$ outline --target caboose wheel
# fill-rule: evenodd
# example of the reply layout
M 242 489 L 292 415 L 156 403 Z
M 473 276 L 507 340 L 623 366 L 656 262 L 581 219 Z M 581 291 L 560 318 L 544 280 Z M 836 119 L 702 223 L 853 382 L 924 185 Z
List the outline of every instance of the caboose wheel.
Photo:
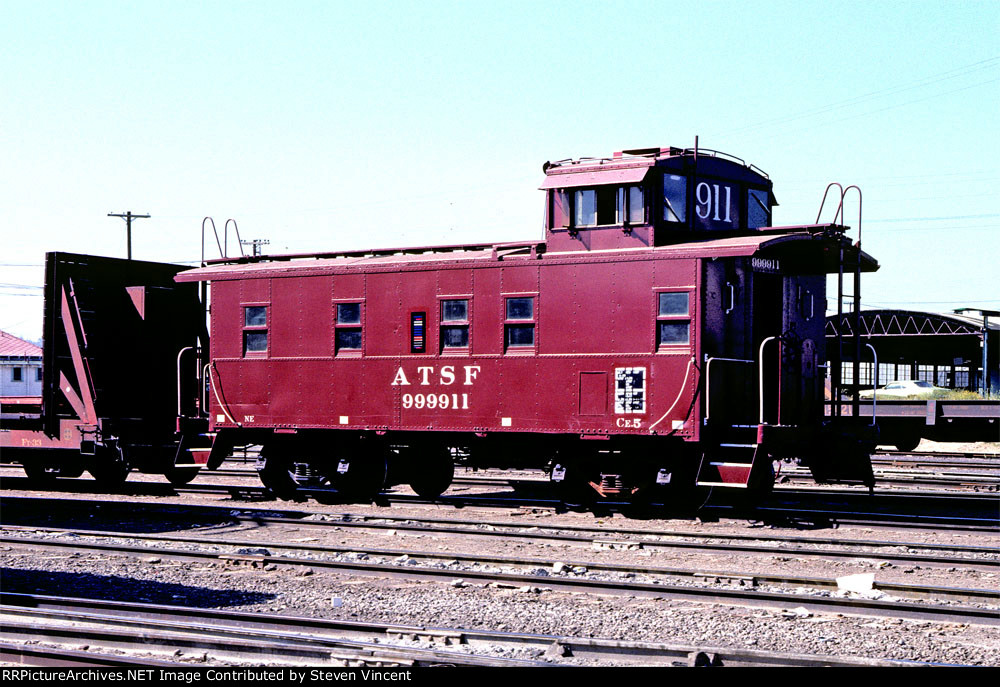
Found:
M 357 450 L 354 455 L 341 457 L 333 466 L 332 474 L 328 478 L 328 482 L 336 491 L 339 497 L 337 500 L 372 501 L 385 487 L 388 470 L 387 458 L 384 452 L 375 447 L 366 447 L 371 451 L 365 454 Z
M 558 488 L 559 498 L 566 507 L 586 507 L 596 499 L 597 493 L 591 483 L 593 481 L 600 481 L 600 476 L 595 467 L 587 463 L 578 462 L 565 466 L 565 475 Z
M 450 450 L 446 448 L 430 449 L 418 466 L 411 467 L 411 474 L 409 485 L 417 495 L 429 499 L 434 499 L 440 496 L 451 484 L 454 477 L 454 464 Z
M 748 485 L 748 494 L 755 499 L 761 499 L 771 494 L 775 485 L 776 472 L 774 468 L 773 460 L 769 460 L 765 463 L 760 465 L 752 472 Z
M 184 468 L 172 467 L 163 474 L 169 483 L 175 486 L 182 486 L 191 482 L 200 472 L 200 468 Z
M 61 476 L 61 470 L 60 468 L 32 462 L 23 464 L 22 466 L 28 479 L 35 482 L 49 482 L 53 480 L 57 477 Z
M 298 494 L 298 485 L 293 478 L 292 473 L 294 467 L 288 460 L 276 455 L 269 455 L 265 449 L 262 453 L 263 466 L 258 469 L 258 474 L 265 489 L 278 499 L 287 500 L 296 500 L 300 498 Z
M 110 442 L 104 446 L 98 447 L 97 452 L 91 459 L 88 469 L 93 478 L 103 485 L 111 487 L 119 485 L 125 481 L 131 469 L 121 447 L 115 442 Z

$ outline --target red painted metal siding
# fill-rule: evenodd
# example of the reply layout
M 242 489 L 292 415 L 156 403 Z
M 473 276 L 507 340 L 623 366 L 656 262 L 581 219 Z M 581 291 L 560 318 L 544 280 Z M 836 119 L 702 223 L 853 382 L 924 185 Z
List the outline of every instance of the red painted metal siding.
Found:
M 218 397 L 212 396 L 212 416 L 218 426 L 231 426 L 226 413 L 245 427 L 351 428 L 415 430 L 512 431 L 595 434 L 648 433 L 656 421 L 656 432 L 696 437 L 697 412 L 688 417 L 698 379 L 689 362 L 698 354 L 697 258 L 667 259 L 651 253 L 640 256 L 585 256 L 538 260 L 525 257 L 460 266 L 384 265 L 356 269 L 340 266 L 324 275 L 287 275 L 213 282 L 212 327 Z M 657 288 L 691 292 L 691 342 L 656 352 Z M 460 297 L 469 299 L 470 350 L 440 354 L 441 297 Z M 534 298 L 535 346 L 505 351 L 504 326 L 506 298 L 511 295 Z M 363 353 L 335 354 L 336 304 L 343 301 L 362 302 Z M 242 351 L 243 309 L 247 304 L 268 305 L 268 351 L 244 355 Z M 410 313 L 427 312 L 426 354 L 410 353 Z M 635 412 L 623 412 L 622 388 L 627 386 Z M 681 430 L 673 424 L 688 419 Z
M 305 277 L 298 279 L 271 279 L 271 311 L 269 315 L 269 353 L 271 357 L 282 358 L 325 357 L 330 354 L 331 342 L 329 335 L 332 325 L 333 311 L 330 297 L 332 281 L 331 277 Z

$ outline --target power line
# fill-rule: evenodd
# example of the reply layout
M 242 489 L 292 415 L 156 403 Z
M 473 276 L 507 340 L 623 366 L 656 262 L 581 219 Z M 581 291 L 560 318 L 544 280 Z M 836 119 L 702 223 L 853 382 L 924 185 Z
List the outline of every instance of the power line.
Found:
M 920 79 L 910 84 L 873 91 L 844 100 L 832 103 L 798 113 L 761 122 L 725 132 L 729 134 L 747 131 L 775 125 L 785 124 L 800 119 L 816 116 L 885 96 L 893 95 L 940 82 L 961 77 L 975 72 L 996 67 L 1000 57 L 992 57 Z

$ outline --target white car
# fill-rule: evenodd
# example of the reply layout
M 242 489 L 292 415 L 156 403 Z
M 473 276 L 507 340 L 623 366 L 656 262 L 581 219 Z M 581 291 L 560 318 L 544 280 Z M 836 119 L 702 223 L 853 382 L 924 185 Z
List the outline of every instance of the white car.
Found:
M 943 388 L 935 386 L 929 382 L 921 380 L 907 380 L 891 382 L 877 391 L 877 398 L 884 398 L 888 397 L 901 398 L 913 396 L 924 397 L 930 396 L 937 390 L 944 390 Z M 875 393 L 872 389 L 859 392 L 859 398 L 872 398 Z

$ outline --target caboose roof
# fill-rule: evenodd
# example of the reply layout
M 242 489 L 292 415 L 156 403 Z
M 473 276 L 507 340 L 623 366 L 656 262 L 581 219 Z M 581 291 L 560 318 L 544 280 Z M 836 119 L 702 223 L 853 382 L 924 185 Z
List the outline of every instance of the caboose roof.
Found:
M 553 252 L 546 253 L 544 242 L 508 244 L 389 249 L 375 251 L 283 256 L 264 256 L 217 263 L 179 273 L 175 278 L 177 282 L 322 275 L 338 272 L 455 267 L 472 267 L 504 261 L 538 259 L 546 262 L 588 260 L 625 260 L 657 258 L 685 259 L 735 257 L 761 255 L 802 260 L 826 272 L 837 272 L 839 253 L 834 249 L 841 246 L 845 249 L 847 265 L 853 264 L 853 248 L 849 239 L 841 235 L 831 236 L 822 230 L 834 228 L 830 225 L 773 228 L 764 233 L 686 242 L 659 247 Z M 862 270 L 868 272 L 878 270 L 878 263 L 862 251 Z
M 653 167 L 657 167 L 676 173 L 695 173 L 723 177 L 732 181 L 770 188 L 771 184 L 765 172 L 735 156 L 709 149 L 665 147 L 627 150 L 614 153 L 612 157 L 570 159 L 544 163 L 543 168 L 546 177 L 539 189 L 544 190 L 562 188 L 579 188 L 615 184 L 633 184 L 642 182 Z M 774 206 L 778 204 L 772 192 L 770 205 Z

